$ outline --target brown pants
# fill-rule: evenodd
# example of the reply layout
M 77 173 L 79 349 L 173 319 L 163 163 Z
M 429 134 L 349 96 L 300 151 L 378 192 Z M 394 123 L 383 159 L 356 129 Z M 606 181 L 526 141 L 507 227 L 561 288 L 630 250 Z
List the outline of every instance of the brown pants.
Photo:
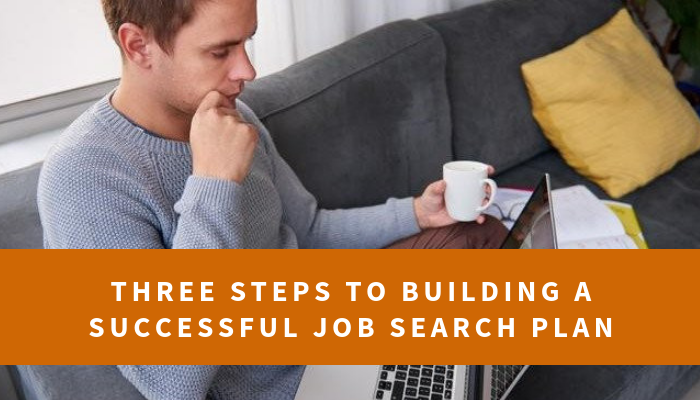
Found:
M 402 240 L 386 248 L 389 249 L 490 249 L 499 248 L 506 237 L 508 232 L 501 222 L 492 217 L 487 216 L 486 221 L 482 226 L 475 223 L 461 223 L 442 228 L 426 230 L 414 236 Z

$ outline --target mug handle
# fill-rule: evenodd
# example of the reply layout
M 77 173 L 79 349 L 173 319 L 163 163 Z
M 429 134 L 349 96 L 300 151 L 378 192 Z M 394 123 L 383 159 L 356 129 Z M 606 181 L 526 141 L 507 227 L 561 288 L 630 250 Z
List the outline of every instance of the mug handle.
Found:
M 498 188 L 496 183 L 494 180 L 490 179 L 486 179 L 481 182 L 485 184 L 489 185 L 491 189 L 491 193 L 489 198 L 489 202 L 485 205 L 477 209 L 476 211 L 481 213 L 482 212 L 492 205 L 496 197 Z

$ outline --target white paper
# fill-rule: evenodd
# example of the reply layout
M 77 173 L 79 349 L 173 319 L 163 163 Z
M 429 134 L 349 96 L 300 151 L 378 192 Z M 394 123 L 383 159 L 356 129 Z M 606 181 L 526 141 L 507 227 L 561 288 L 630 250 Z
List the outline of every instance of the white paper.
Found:
M 552 191 L 555 219 L 559 248 L 564 249 L 638 249 L 637 245 L 625 232 L 624 227 L 615 214 L 588 189 L 584 186 L 575 186 Z M 485 213 L 500 219 L 508 229 L 512 229 L 514 223 L 533 193 L 532 191 L 506 188 L 499 188 L 498 194 L 492 206 L 487 209 Z M 504 215 L 512 218 L 501 219 Z
M 566 242 L 582 242 L 598 238 L 609 238 L 626 236 L 624 227 L 615 214 L 596 197 L 590 190 L 583 186 L 575 186 L 553 191 L 554 213 L 558 240 L 561 248 Z
M 627 235 L 619 236 L 579 241 L 560 243 L 559 248 L 562 249 L 638 249 L 638 247 L 634 241 Z

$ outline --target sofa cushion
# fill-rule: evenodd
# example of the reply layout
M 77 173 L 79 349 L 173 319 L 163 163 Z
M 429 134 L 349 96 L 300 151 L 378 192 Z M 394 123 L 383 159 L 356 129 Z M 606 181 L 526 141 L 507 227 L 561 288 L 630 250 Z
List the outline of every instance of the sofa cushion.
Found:
M 622 201 L 633 205 L 650 248 L 666 248 L 677 249 L 700 248 L 700 232 L 697 228 L 700 211 L 700 176 L 700 154 L 696 154 L 678 164 L 671 172 L 658 178 L 646 186 L 620 199 Z M 557 151 L 549 151 L 497 176 L 496 180 L 501 187 L 534 187 L 545 172 L 550 172 L 554 189 L 582 184 L 586 186 L 601 199 L 610 199 L 601 188 L 582 177 L 566 164 Z
M 501 169 L 512 167 L 548 149 L 549 145 L 532 117 L 529 99 L 520 70 L 522 63 L 563 48 L 608 21 L 620 8 L 622 2 L 611 0 L 497 0 L 441 15 L 428 17 L 425 21 L 442 35 L 447 49 L 447 82 L 451 104 L 455 154 L 457 159 L 475 159 L 490 163 Z
M 691 388 L 700 375 L 700 367 L 696 366 L 532 366 L 509 396 L 509 400 L 558 400 L 562 399 L 571 400 L 677 400 Z
M 0 249 L 37 249 L 43 247 L 42 234 L 36 199 L 36 191 L 40 168 L 40 163 L 27 168 L 0 175 Z
M 617 198 L 629 193 L 671 169 L 679 161 L 700 150 L 700 120 L 688 102 L 676 88 L 674 80 L 646 38 L 639 30 L 626 10 L 621 10 L 611 21 L 562 50 L 523 64 L 522 70 L 533 105 L 533 114 L 547 137 L 568 163 L 584 176 L 599 184 L 610 196 Z
M 420 193 L 426 185 L 441 177 L 442 163 L 452 160 L 450 115 L 445 83 L 445 51 L 440 35 L 423 23 L 412 21 L 400 21 L 379 28 L 297 64 L 281 72 L 254 82 L 248 86 L 242 98 L 258 115 L 269 130 L 282 156 L 292 167 L 310 192 L 316 195 L 321 206 L 328 208 L 353 207 L 380 203 L 391 197 L 403 197 Z

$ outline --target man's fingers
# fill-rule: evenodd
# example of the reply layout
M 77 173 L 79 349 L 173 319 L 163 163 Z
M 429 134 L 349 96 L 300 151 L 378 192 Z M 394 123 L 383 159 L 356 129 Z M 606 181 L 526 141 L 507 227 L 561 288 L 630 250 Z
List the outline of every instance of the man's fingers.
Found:
M 483 225 L 486 221 L 486 217 L 483 215 L 479 215 L 481 216 L 477 217 L 476 221 L 479 225 Z
M 228 109 L 232 109 L 231 103 L 229 99 L 218 91 L 211 91 L 203 98 L 198 108 L 197 112 L 199 112 L 211 109 L 221 108 Z
M 489 165 L 488 164 L 487 172 L 488 170 L 488 175 L 491 176 L 491 175 L 495 174 L 495 168 L 493 166 Z
M 232 108 L 228 108 L 222 107 L 220 106 L 218 109 L 220 113 L 234 117 L 237 121 L 244 122 L 243 118 L 237 110 Z

